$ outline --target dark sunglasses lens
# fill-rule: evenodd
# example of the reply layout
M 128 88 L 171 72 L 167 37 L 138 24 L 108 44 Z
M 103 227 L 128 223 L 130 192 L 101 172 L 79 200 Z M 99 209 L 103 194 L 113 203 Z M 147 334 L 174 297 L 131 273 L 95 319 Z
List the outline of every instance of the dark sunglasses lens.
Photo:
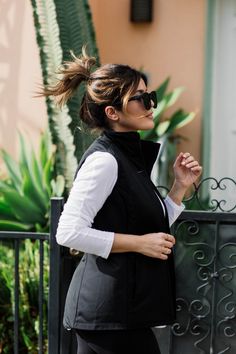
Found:
M 151 100 L 153 101 L 153 107 L 156 108 L 157 106 L 157 95 L 155 91 L 152 91 L 149 95 Z
M 153 103 L 153 107 L 156 108 L 157 106 L 157 96 L 155 91 L 150 92 L 152 93 L 148 93 L 146 92 L 141 95 L 142 97 L 143 103 L 146 110 L 149 110 L 152 106 L 152 101 Z
M 151 102 L 150 98 L 149 93 L 146 92 L 142 94 L 142 98 L 145 109 L 148 110 L 151 108 Z

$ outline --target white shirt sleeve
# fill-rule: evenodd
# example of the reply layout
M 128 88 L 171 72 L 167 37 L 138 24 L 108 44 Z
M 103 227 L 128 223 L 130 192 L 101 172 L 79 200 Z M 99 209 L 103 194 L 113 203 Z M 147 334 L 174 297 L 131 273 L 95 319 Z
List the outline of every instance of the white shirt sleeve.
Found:
M 109 232 L 91 228 L 94 219 L 97 213 L 102 207 L 107 198 L 110 194 L 116 182 L 118 174 L 118 165 L 116 160 L 112 154 L 105 152 L 95 152 L 89 155 L 79 170 L 59 221 L 56 237 L 57 241 L 60 245 L 66 246 L 77 250 L 97 255 L 102 257 L 107 258 L 111 250 L 114 238 L 114 232 Z
M 92 228 L 92 224 L 96 215 L 110 194 L 117 180 L 118 174 L 118 165 L 116 160 L 112 154 L 105 152 L 95 152 L 89 155 L 79 170 L 59 221 L 56 236 L 57 242 L 61 245 L 81 251 L 97 255 L 105 258 L 109 257 L 114 239 L 114 232 L 109 232 Z M 173 202 L 171 198 L 167 196 L 164 201 L 168 211 L 170 225 L 176 220 L 184 208 L 183 204 L 179 206 Z
M 169 222 L 169 226 L 170 226 L 175 222 L 178 217 L 182 212 L 185 208 L 184 204 L 182 202 L 181 205 L 177 205 L 167 194 L 167 196 L 164 201 L 168 211 Z

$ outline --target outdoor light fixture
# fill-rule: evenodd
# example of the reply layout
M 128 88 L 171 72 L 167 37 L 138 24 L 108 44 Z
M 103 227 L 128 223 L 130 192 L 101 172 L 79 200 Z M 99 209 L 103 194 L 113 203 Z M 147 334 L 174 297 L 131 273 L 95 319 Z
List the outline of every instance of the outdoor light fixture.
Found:
M 153 0 L 131 0 L 130 5 L 130 20 L 133 22 L 151 22 L 152 20 L 153 4 Z

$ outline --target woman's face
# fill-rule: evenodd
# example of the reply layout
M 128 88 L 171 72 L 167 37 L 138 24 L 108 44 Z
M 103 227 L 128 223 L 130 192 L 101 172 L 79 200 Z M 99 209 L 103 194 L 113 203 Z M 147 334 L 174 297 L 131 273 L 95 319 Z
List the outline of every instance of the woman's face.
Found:
M 149 110 L 146 109 L 142 101 L 143 100 L 132 100 L 128 102 L 128 103 L 126 112 L 116 111 L 117 116 L 117 120 L 113 121 L 113 127 L 112 125 L 113 130 L 123 132 L 133 131 L 140 130 L 148 130 L 154 127 L 153 115 L 152 110 L 153 105 Z M 142 78 L 138 86 L 136 91 L 132 97 L 140 95 L 145 92 L 147 92 L 147 88 Z

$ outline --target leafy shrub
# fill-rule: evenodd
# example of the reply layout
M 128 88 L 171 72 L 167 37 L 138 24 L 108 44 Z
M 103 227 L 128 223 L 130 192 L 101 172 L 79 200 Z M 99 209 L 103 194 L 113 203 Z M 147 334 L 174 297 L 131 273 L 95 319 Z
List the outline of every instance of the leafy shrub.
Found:
M 7 231 L 48 231 L 49 225 L 50 197 L 55 196 L 61 196 L 64 190 L 64 178 L 56 175 L 54 167 L 55 152 L 51 143 L 49 133 L 45 132 L 41 138 L 38 158 L 32 148 L 26 142 L 22 135 L 20 135 L 20 154 L 18 164 L 6 151 L 0 150 L 7 169 L 7 177 L 0 180 L 0 230 Z M 19 293 L 19 353 L 38 353 L 39 318 L 39 242 L 28 239 L 20 241 L 19 270 L 20 282 Z M 15 255 L 11 239 L 0 243 L 0 353 L 13 353 L 14 323 L 14 271 Z M 44 322 L 43 326 L 44 342 L 44 348 L 43 352 L 47 352 L 47 308 L 48 290 L 49 250 L 48 243 L 44 241 L 44 283 L 43 306 Z
M 34 241 L 27 239 L 20 242 L 19 271 L 20 282 L 19 293 L 19 353 L 38 353 L 39 318 L 39 254 L 39 241 Z M 8 241 L 0 244 L 0 283 L 1 281 L 0 293 L 0 353 L 14 353 L 13 342 L 14 335 L 13 331 L 14 325 L 13 321 L 14 309 L 14 250 L 10 242 Z M 43 285 L 44 289 L 43 300 L 43 315 L 44 321 L 43 326 L 44 348 L 43 352 L 47 353 L 47 315 L 49 260 L 49 250 L 48 243 L 44 241 L 44 274 Z
M 50 198 L 53 196 L 61 196 L 64 190 L 64 179 L 62 175 L 55 176 L 54 165 L 55 152 L 53 149 L 48 132 L 45 132 L 41 138 L 39 153 L 39 157 L 37 159 L 33 149 L 27 145 L 21 134 L 20 137 L 20 151 L 19 162 L 17 162 L 2 148 L 1 153 L 6 166 L 8 175 L 5 179 L 0 180 L 0 230 L 31 231 L 44 231 L 49 229 L 49 216 Z
M 172 92 L 167 92 L 170 79 L 168 77 L 160 86 L 156 88 L 156 91 L 158 99 L 158 106 L 153 110 L 154 116 L 154 125 L 153 129 L 146 131 L 141 131 L 140 134 L 141 138 L 146 140 L 159 141 L 161 145 L 158 161 L 153 177 L 155 183 L 164 186 L 169 187 L 172 179 L 171 171 L 172 169 L 172 164 L 176 155 L 176 144 L 182 137 L 176 134 L 176 130 L 191 122 L 195 116 L 195 112 L 186 112 L 182 109 L 175 110 L 168 118 L 167 111 L 171 106 L 175 104 L 184 89 L 181 87 L 176 87 Z

